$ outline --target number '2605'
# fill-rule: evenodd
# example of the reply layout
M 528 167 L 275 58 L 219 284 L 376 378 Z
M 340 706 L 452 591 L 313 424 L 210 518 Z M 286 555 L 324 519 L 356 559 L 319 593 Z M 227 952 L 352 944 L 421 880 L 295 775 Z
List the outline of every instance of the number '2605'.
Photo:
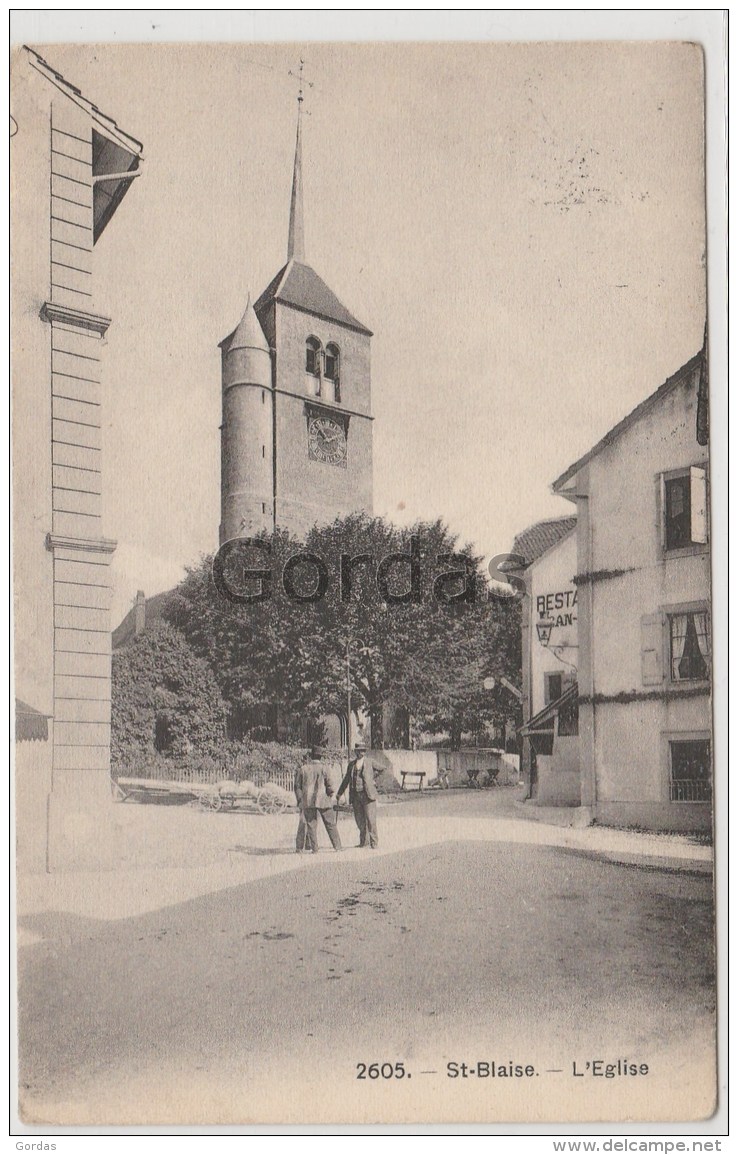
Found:
M 358 1063 L 356 1066 L 356 1079 L 401 1079 L 406 1077 L 408 1073 L 406 1071 L 403 1062 L 390 1063 L 389 1061 L 384 1063 Z

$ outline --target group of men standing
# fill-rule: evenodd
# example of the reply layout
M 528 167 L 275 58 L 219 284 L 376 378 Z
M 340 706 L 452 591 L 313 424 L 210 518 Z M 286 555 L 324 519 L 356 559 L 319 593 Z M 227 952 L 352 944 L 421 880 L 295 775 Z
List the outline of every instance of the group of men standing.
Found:
M 337 852 L 343 849 L 337 822 L 337 807 L 347 790 L 359 834 L 359 846 L 376 849 L 378 845 L 377 820 L 376 814 L 378 793 L 371 759 L 366 756 L 366 746 L 357 741 L 344 778 L 338 783 L 333 764 L 326 760 L 322 748 L 314 746 L 309 757 L 296 773 L 295 792 L 300 812 L 296 843 L 297 852 L 318 852 L 318 815 L 322 820 L 333 848 Z

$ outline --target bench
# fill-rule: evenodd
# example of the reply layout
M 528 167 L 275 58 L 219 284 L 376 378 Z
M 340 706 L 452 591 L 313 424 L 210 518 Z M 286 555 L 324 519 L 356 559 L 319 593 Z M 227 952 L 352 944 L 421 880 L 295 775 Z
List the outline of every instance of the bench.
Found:
M 402 791 L 406 789 L 405 783 L 407 778 L 414 779 L 418 779 L 418 789 L 423 790 L 423 781 L 426 776 L 426 772 L 416 771 L 401 771 L 401 776 L 402 780 L 401 787 Z

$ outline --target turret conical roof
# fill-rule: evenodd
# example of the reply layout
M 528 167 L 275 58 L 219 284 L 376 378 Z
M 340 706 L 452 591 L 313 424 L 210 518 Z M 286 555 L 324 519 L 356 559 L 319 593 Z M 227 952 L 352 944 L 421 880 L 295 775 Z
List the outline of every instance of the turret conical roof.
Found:
M 245 310 L 240 322 L 234 331 L 220 343 L 220 347 L 229 351 L 238 348 L 252 348 L 269 352 L 269 345 L 257 317 L 249 294 Z

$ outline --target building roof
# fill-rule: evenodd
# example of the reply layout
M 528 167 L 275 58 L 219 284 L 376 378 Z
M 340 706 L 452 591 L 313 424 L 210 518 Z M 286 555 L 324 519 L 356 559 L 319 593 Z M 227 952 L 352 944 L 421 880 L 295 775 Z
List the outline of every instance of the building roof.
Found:
M 257 301 L 254 307 L 258 316 L 275 300 L 302 311 L 327 320 L 331 320 L 356 331 L 372 336 L 371 332 L 349 312 L 323 280 L 310 266 L 292 258 L 276 275 Z
M 97 242 L 139 172 L 143 146 L 138 140 L 122 130 L 114 120 L 105 114 L 32 49 L 26 46 L 32 67 L 88 114 L 92 123 L 91 143 L 92 147 L 93 243 Z
M 524 558 L 526 568 L 539 558 L 576 528 L 577 519 L 575 515 L 558 518 L 549 519 L 536 523 L 517 535 L 514 540 L 511 553 Z M 514 566 L 508 563 L 501 566 L 502 570 L 525 567 Z
M 705 350 L 701 350 L 626 416 L 586 453 L 569 467 L 564 473 L 553 482 L 552 488 L 556 493 L 590 461 L 645 415 L 689 375 L 702 365 Z
M 104 113 L 93 103 L 82 94 L 81 90 L 68 81 L 31 47 L 23 46 L 32 58 L 31 63 L 57 87 L 66 93 L 73 101 L 86 109 L 100 128 L 114 140 L 125 148 L 139 155 L 143 149 L 142 143 L 119 127 L 115 120 Z
M 145 599 L 145 607 L 144 628 L 148 629 L 158 622 L 163 620 L 164 610 L 168 600 L 175 591 L 169 590 Z M 129 611 L 112 633 L 112 646 L 113 650 L 119 649 L 128 644 L 136 635 L 135 623 L 136 619 L 136 604 Z

